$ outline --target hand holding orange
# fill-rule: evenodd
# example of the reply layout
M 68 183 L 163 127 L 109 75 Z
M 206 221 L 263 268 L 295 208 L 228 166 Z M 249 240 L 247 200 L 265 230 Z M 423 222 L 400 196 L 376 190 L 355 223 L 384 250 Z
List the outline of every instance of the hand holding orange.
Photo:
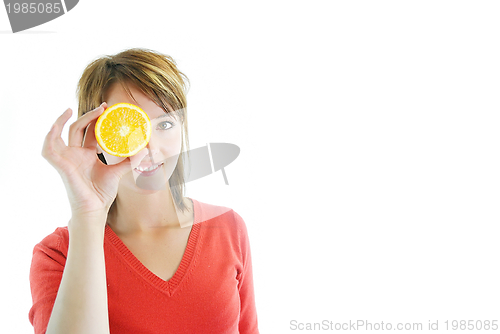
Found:
M 140 107 L 127 103 L 119 103 L 111 106 L 104 111 L 99 117 L 95 126 L 95 136 L 98 143 L 103 150 L 112 155 L 120 157 L 127 157 L 135 155 L 147 145 L 150 139 L 152 130 L 151 123 L 149 117 Z

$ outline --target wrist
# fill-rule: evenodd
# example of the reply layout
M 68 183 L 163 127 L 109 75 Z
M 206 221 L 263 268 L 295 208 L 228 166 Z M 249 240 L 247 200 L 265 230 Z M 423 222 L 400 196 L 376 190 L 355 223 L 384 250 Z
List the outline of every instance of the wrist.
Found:
M 107 218 L 107 213 L 100 212 L 86 213 L 77 213 L 73 212 L 71 219 L 68 224 L 68 230 L 71 234 L 75 233 L 79 234 L 84 233 L 100 234 L 104 235 L 104 229 L 106 224 Z

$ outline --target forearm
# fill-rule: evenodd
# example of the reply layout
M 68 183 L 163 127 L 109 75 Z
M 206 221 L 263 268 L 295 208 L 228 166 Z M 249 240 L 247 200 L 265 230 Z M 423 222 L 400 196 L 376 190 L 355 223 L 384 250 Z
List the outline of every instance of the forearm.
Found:
M 104 240 L 104 229 L 97 226 L 104 226 L 88 219 L 80 218 L 73 218 L 69 225 L 69 244 L 66 262 L 62 278 L 48 325 L 46 334 L 70 333 L 75 334 L 82 333 L 105 334 L 109 333 L 109 326 L 105 264 L 103 244 Z M 102 217 L 91 219 L 106 219 Z

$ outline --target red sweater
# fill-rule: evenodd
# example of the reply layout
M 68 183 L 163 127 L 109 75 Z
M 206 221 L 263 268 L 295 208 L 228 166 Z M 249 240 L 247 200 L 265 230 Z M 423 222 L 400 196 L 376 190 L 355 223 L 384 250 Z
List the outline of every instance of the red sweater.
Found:
M 194 206 L 194 224 L 190 233 L 186 249 L 178 269 L 170 280 L 164 281 L 146 268 L 130 251 L 108 225 L 105 229 L 104 248 L 106 271 L 110 333 L 127 334 L 187 333 L 191 334 L 208 333 L 213 334 L 232 333 L 259 334 L 255 305 L 250 248 L 246 227 L 242 218 L 233 209 L 207 204 L 192 199 Z M 34 247 L 30 275 L 30 280 L 33 303 L 29 313 L 29 319 L 37 334 L 45 333 L 64 269 L 69 242 L 68 227 L 59 227 Z

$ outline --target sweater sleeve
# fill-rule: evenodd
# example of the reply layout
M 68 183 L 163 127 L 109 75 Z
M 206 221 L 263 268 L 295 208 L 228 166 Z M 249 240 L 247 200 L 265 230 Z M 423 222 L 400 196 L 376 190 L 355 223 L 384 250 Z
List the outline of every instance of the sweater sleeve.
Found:
M 240 297 L 240 310 L 239 333 L 242 334 L 259 334 L 254 290 L 252 264 L 249 240 L 246 226 L 242 218 L 233 210 L 236 223 L 238 227 L 240 250 L 242 258 L 243 267 L 242 271 L 238 274 L 238 278 L 239 282 L 238 286 Z
M 45 334 L 62 277 L 66 260 L 67 250 L 67 241 L 64 237 L 64 228 L 57 228 L 55 232 L 46 237 L 34 247 L 29 277 L 33 304 L 29 312 L 29 319 L 34 328 L 35 334 Z

